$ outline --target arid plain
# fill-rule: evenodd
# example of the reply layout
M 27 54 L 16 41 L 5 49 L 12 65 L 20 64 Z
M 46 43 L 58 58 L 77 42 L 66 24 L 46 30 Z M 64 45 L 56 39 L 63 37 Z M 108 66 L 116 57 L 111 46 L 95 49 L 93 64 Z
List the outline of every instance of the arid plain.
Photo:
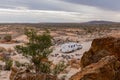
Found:
M 97 38 L 108 37 L 112 36 L 113 37 L 120 37 L 120 24 L 87 24 L 69 23 L 57 23 L 59 24 L 49 23 L 42 23 L 40 24 L 1 24 L 0 27 L 0 65 L 0 80 L 9 80 L 10 74 L 11 74 L 11 70 L 6 70 L 5 67 L 6 64 L 4 60 L 1 59 L 4 57 L 6 57 L 15 62 L 16 61 L 20 63 L 21 64 L 30 63 L 29 60 L 22 55 L 17 53 L 14 48 L 17 45 L 24 45 L 28 40 L 26 36 L 24 35 L 25 29 L 26 28 L 32 28 L 36 30 L 38 34 L 42 34 L 45 30 L 46 29 L 48 29 L 52 38 L 52 45 L 51 47 L 53 50 L 49 56 L 48 60 L 52 62 L 52 67 L 53 67 L 60 62 L 64 61 L 67 65 L 66 68 L 57 75 L 60 80 L 69 80 L 71 76 L 75 75 L 77 72 L 81 71 L 81 58 L 85 52 L 89 50 L 91 46 L 92 41 Z M 74 42 L 78 43 L 82 45 L 82 49 L 77 50 L 70 53 L 62 53 L 60 50 L 61 45 L 69 42 Z M 7 35 L 11 35 L 12 39 L 12 40 L 8 42 L 4 40 L 4 37 Z M 11 65 L 14 66 L 14 64 Z

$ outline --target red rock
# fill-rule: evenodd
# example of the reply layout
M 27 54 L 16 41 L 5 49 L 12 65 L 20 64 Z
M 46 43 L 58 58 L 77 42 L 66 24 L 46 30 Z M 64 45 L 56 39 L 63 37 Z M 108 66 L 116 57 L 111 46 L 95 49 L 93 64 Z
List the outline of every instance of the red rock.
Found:
M 69 80 L 120 80 L 120 75 L 119 77 L 120 71 L 120 61 L 118 61 L 116 57 L 112 56 L 107 56 L 101 59 L 101 60 L 96 63 L 94 63 L 84 68 L 83 69 L 83 70 L 79 72 L 72 76 Z
M 119 61 L 120 59 L 120 53 L 119 55 L 120 51 L 120 38 L 110 37 L 105 37 L 107 38 L 102 38 L 94 39 L 91 46 L 90 50 L 84 53 L 82 58 L 81 59 L 81 66 L 82 68 L 90 64 L 98 62 L 100 59 L 104 57 L 110 55 L 108 56 L 113 55 L 115 55 L 118 59 Z

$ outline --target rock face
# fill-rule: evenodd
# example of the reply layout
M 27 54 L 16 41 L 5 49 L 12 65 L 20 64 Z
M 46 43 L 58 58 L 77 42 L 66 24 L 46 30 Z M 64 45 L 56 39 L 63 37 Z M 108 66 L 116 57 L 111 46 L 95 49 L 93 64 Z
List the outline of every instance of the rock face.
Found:
M 27 70 L 18 69 L 14 67 L 14 68 L 11 69 L 10 80 L 58 80 L 56 76 L 51 75 L 47 74 L 44 74 L 40 73 L 42 74 L 38 73 L 34 73 L 30 72 Z
M 94 63 L 84 68 L 83 69 L 83 70 L 79 72 L 70 78 L 69 80 L 120 80 L 120 75 L 119 77 L 120 71 L 120 61 L 118 61 L 118 59 L 114 56 L 107 56 L 101 59 L 101 60 L 96 63 Z
M 108 38 L 104 38 L 94 39 L 91 46 L 90 50 L 84 53 L 83 57 L 81 59 L 81 64 L 82 70 L 76 74 L 71 77 L 70 80 L 120 80 L 120 75 L 119 77 L 120 71 L 120 53 L 119 55 L 120 51 L 120 38 L 110 37 L 106 37 Z
M 106 37 L 108 38 L 104 38 L 94 39 L 91 46 L 90 50 L 84 53 L 83 57 L 81 59 L 81 67 L 83 68 L 88 65 L 92 63 L 96 63 L 97 62 L 102 58 L 109 55 L 109 56 L 114 55 L 118 58 L 119 61 L 120 59 L 120 53 L 119 55 L 120 51 L 120 38 L 110 37 Z

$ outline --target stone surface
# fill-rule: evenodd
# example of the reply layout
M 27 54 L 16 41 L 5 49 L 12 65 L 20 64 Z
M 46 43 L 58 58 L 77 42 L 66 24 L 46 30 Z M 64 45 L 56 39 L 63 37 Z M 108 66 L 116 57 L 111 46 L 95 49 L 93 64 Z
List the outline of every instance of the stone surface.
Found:
M 105 37 L 107 38 L 102 38 L 94 39 L 91 46 L 90 50 L 84 53 L 82 58 L 81 59 L 81 67 L 83 68 L 88 65 L 92 63 L 96 63 L 97 62 L 102 58 L 109 55 L 110 56 L 111 55 L 115 55 L 118 59 L 119 61 L 120 59 L 120 53 L 119 55 L 120 51 L 120 38 L 110 37 Z
M 120 63 L 116 57 L 114 56 L 107 56 L 101 59 L 101 60 L 96 63 L 94 63 L 84 68 L 83 69 L 83 70 L 72 76 L 69 80 L 120 80 L 120 75 L 119 77 L 120 71 Z

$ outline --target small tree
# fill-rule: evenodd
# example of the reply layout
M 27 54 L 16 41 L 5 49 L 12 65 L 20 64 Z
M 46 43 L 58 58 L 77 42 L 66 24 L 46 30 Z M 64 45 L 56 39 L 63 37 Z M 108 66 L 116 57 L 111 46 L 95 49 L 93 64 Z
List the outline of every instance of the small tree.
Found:
M 61 62 L 57 64 L 53 70 L 53 75 L 57 75 L 66 68 L 66 66 L 64 62 Z
M 10 35 L 5 35 L 4 38 L 4 40 L 8 42 L 12 40 L 12 36 Z
M 53 50 L 49 49 L 52 44 L 51 38 L 52 38 L 48 32 L 43 33 L 42 35 L 38 35 L 36 31 L 32 29 L 26 29 L 25 32 L 25 34 L 28 38 L 29 42 L 23 46 L 16 46 L 16 49 L 18 53 L 21 53 L 28 58 L 30 58 L 31 63 L 33 63 L 35 67 L 35 71 L 38 72 L 46 73 L 50 73 L 50 62 L 48 60 L 48 56 L 51 52 Z
M 10 70 L 11 66 L 12 68 L 13 61 L 8 59 L 8 60 L 5 61 L 5 70 Z

